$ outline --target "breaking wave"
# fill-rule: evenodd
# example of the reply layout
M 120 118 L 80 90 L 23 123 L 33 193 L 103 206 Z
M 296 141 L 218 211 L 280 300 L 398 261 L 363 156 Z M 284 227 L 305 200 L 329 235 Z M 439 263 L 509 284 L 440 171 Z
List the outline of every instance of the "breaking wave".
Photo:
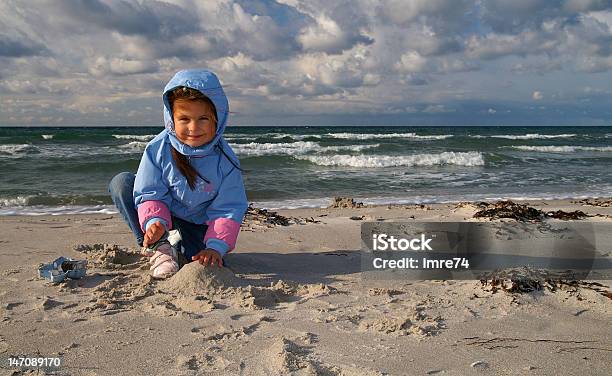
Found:
M 452 135 L 418 135 L 415 133 L 409 132 L 411 133 L 402 133 L 380 134 L 367 134 L 345 133 L 329 133 L 325 136 L 341 139 L 367 140 L 368 139 L 382 139 L 405 138 L 419 140 L 440 140 L 449 138 L 454 136 Z
M 420 154 L 404 156 L 393 156 L 389 155 L 379 156 L 374 156 L 362 155 L 354 156 L 344 155 L 331 158 L 323 156 L 297 156 L 296 158 L 309 161 L 312 163 L 323 166 L 362 167 L 369 168 L 384 167 L 407 166 L 423 166 L 446 165 L 471 166 L 483 166 L 485 163 L 484 157 L 482 153 L 473 151 L 469 152 L 445 152 L 434 154 Z
M 145 148 L 148 143 L 149 142 L 137 141 L 132 141 L 127 144 L 118 145 L 118 147 L 127 151 L 134 152 L 140 152 L 144 151 Z
M 253 142 L 245 144 L 231 144 L 232 148 L 239 156 L 252 156 L 275 155 L 281 154 L 290 155 L 301 155 L 311 153 L 319 153 L 343 151 L 360 151 L 380 146 L 380 144 L 364 145 L 323 146 L 316 142 L 308 141 L 300 141 L 292 143 L 257 143 Z
M 488 136 L 494 138 L 499 138 L 515 140 L 540 139 L 544 139 L 565 138 L 569 138 L 576 137 L 576 134 L 565 134 L 551 135 L 532 133 L 534 134 L 516 135 L 494 135 Z M 481 137 L 472 136 L 471 137 L 479 138 Z
M 608 152 L 612 152 L 612 146 L 600 147 L 573 146 L 572 146 L 512 146 L 512 148 L 525 151 L 545 152 L 564 153 L 570 153 L 578 151 L 589 151 Z
M 153 139 L 156 135 L 124 135 L 114 134 L 112 135 L 114 138 L 121 139 L 131 140 L 144 141 L 149 141 Z
M 19 157 L 24 155 L 33 153 L 37 154 L 41 152 L 36 146 L 29 144 L 5 144 L 0 146 L 0 156 L 8 156 Z

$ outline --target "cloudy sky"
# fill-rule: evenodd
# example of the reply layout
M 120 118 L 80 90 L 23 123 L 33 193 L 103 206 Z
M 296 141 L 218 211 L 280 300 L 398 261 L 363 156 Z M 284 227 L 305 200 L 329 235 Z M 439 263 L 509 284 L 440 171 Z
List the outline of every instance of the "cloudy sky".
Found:
M 161 93 L 166 82 L 179 69 L 205 67 L 217 72 L 229 95 L 232 125 L 357 125 L 366 124 L 612 125 L 612 0 L 493 0 L 489 1 L 433 0 L 281 0 L 207 1 L 185 0 L 151 1 L 87 0 L 0 1 L 0 125 L 161 125 Z

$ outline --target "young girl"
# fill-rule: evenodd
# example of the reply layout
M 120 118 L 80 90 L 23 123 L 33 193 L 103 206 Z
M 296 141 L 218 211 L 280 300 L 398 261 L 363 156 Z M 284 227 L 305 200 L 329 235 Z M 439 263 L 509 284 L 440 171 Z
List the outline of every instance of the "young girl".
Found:
M 165 129 L 147 144 L 136 175 L 126 172 L 120 173 L 111 180 L 109 188 L 113 201 L 136 237 L 138 244 L 145 247 L 150 256 L 152 275 L 157 278 L 166 278 L 179 270 L 176 251 L 167 240 L 168 230 L 177 229 L 181 237 L 180 246 L 187 260 L 198 261 L 203 265 L 222 266 L 223 256 L 234 248 L 242 220 L 248 205 L 238 160 L 223 136 L 229 112 L 228 102 L 218 78 L 211 72 L 204 70 L 184 70 L 177 73 L 166 85 L 163 95 Z

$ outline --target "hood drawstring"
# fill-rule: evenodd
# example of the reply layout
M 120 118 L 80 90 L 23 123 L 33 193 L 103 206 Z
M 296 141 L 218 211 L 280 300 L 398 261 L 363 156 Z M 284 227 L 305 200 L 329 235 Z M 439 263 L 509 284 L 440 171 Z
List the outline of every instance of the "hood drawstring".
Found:
M 219 143 L 215 145 L 223 154 L 230 162 L 232 165 L 240 171 L 243 171 L 227 154 L 224 150 L 220 143 Z
M 215 148 L 218 148 L 221 152 L 229 161 L 232 165 L 240 171 L 244 172 L 244 170 L 235 163 L 232 158 L 230 158 L 223 148 L 220 143 L 215 144 Z M 193 169 L 197 172 L 196 173 L 201 179 L 207 183 L 210 183 L 210 181 L 201 175 L 197 170 L 198 169 Z M 191 165 L 191 160 L 192 156 L 188 156 L 187 155 L 188 161 Z M 198 158 L 202 158 L 198 156 L 193 156 L 193 157 Z
M 210 184 L 210 181 L 201 175 L 197 170 L 198 169 L 193 168 L 193 169 L 200 178 L 208 184 Z M 188 162 L 191 166 L 191 156 L 187 156 L 188 160 Z

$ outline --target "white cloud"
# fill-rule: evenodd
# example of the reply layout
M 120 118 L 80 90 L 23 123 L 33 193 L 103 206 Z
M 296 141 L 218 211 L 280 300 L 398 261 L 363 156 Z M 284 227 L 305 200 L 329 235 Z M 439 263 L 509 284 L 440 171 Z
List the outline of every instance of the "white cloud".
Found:
M 396 63 L 395 67 L 399 72 L 413 73 L 422 72 L 426 70 L 427 66 L 427 59 L 422 56 L 416 51 L 410 51 L 401 55 L 400 60 Z
M 542 92 L 540 91 L 534 91 L 532 94 L 532 99 L 538 101 L 543 99 L 544 97 Z
M 594 101 L 609 100 L 609 96 L 579 89 L 612 81 L 612 11 L 601 1 L 549 1 L 391 0 L 288 0 L 273 2 L 254 0 L 249 2 L 176 0 L 161 2 L 125 2 L 109 0 L 86 2 L 41 2 L 36 6 L 26 6 L 24 1 L 0 2 L 0 96 L 27 100 L 11 104 L 11 112 L 59 118 L 62 114 L 38 114 L 39 106 L 25 110 L 29 103 L 42 102 L 73 115 L 90 113 L 121 117 L 133 110 L 132 117 L 147 116 L 155 122 L 159 115 L 125 106 L 158 106 L 161 88 L 177 69 L 207 67 L 217 72 L 228 89 L 233 109 L 243 114 L 336 113 L 415 113 L 444 114 L 462 108 L 453 105 L 456 101 L 487 102 L 475 107 L 478 114 L 496 112 L 497 103 L 543 101 L 545 92 L 547 103 L 571 103 L 573 99 L 599 95 Z M 65 107 L 64 103 L 78 103 L 77 107 Z M 525 90 L 533 95 L 525 99 Z
M 437 105 L 429 105 L 421 112 L 428 113 L 447 113 L 456 112 L 454 111 L 456 110 L 447 108 L 445 105 L 439 104 L 435 104 Z
M 135 60 L 119 58 L 107 58 L 104 56 L 99 56 L 89 60 L 88 68 L 90 73 L 94 76 L 98 77 L 110 74 L 117 75 L 129 75 L 147 73 L 155 73 L 159 68 L 158 62 L 154 60 Z
M 316 20 L 316 24 L 309 27 L 300 34 L 298 38 L 305 50 L 328 52 L 335 52 L 343 49 L 346 45 L 346 35 L 335 21 L 324 15 L 319 15 Z

